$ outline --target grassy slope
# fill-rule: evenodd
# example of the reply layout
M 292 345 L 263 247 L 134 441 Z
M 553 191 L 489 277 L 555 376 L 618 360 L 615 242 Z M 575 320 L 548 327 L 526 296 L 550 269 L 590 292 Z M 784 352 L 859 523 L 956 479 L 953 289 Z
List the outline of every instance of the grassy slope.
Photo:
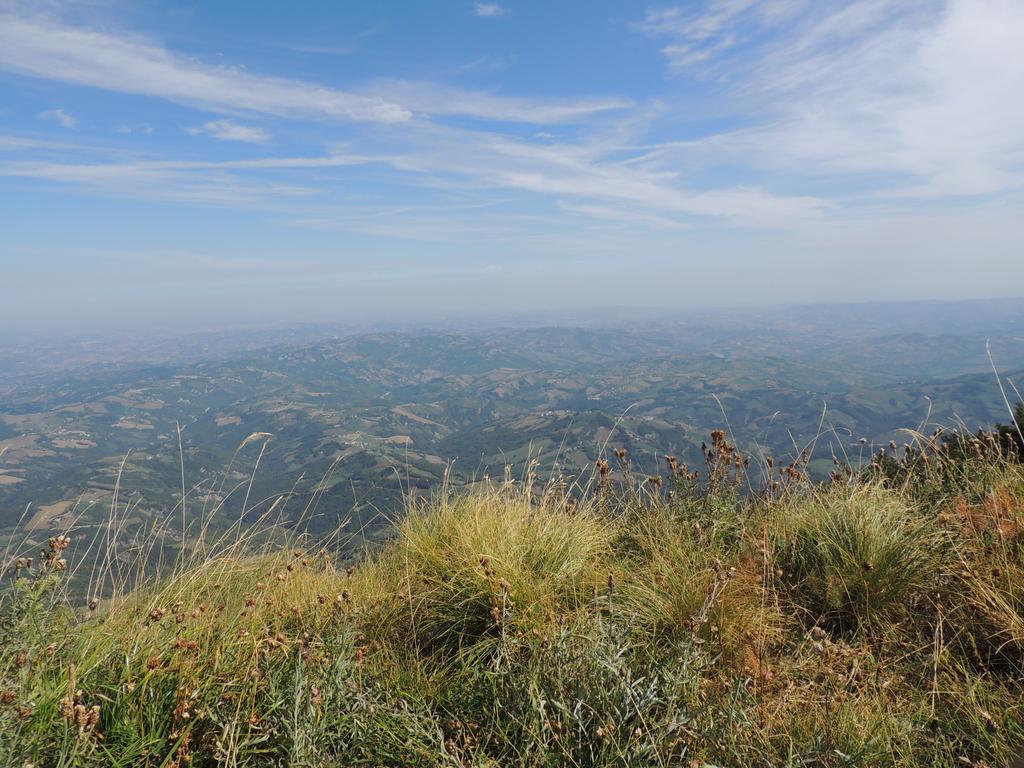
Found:
M 632 477 L 626 456 L 619 472 L 597 473 L 590 487 L 533 489 L 512 483 L 412 506 L 391 542 L 350 568 L 333 564 L 329 553 L 277 546 L 255 554 L 230 540 L 191 557 L 164 581 L 80 609 L 63 589 L 65 541 L 55 537 L 41 559 L 17 571 L 3 594 L 0 633 L 0 764 L 33 766 L 362 765 L 1004 766 L 1024 741 L 1024 469 L 982 451 L 955 461 L 928 445 L 897 463 L 889 458 L 864 475 L 839 471 L 832 484 L 810 485 L 799 466 L 775 468 L 781 487 L 744 501 L 736 490 L 746 481 L 737 456 L 719 434 L 699 491 L 674 465 L 660 479 Z

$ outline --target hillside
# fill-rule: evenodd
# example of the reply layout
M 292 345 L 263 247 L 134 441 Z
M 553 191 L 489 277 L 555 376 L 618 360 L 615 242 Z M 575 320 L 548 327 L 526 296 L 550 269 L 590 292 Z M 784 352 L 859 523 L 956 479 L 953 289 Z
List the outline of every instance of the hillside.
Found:
M 312 331 L 282 334 L 276 345 L 259 347 L 248 334 L 230 343 L 218 336 L 145 347 L 90 344 L 36 352 L 10 346 L 9 386 L 0 399 L 0 542 L 23 519 L 38 528 L 102 523 L 114 501 L 132 509 L 131 524 L 141 529 L 158 523 L 180 504 L 184 482 L 186 510 L 223 509 L 211 524 L 222 529 L 238 516 L 245 489 L 257 515 L 288 490 L 282 522 L 328 532 L 347 521 L 348 531 L 375 538 L 401 510 L 403 495 L 411 490 L 426 493 L 443 481 L 461 485 L 503 474 L 507 464 L 518 477 L 532 458 L 545 479 L 590 465 L 607 446 L 624 447 L 651 472 L 659 457 L 673 453 L 691 464 L 701 461 L 700 444 L 711 430 L 727 422 L 732 440 L 751 453 L 791 459 L 808 449 L 814 478 L 827 477 L 834 456 L 855 461 L 868 447 L 907 440 L 899 430 L 962 421 L 971 429 L 991 423 L 1006 411 L 984 349 L 989 340 L 1003 374 L 1014 378 L 1024 353 L 1024 310 L 1020 302 L 809 308 L 746 313 L 712 313 L 658 321 L 618 320 L 608 326 L 483 327 L 479 329 L 363 332 L 311 340 Z M 255 433 L 264 434 L 235 453 Z
M 0 601 L 0 764 L 44 766 L 403 766 L 1002 766 L 1024 745 L 1024 469 L 992 439 L 919 437 L 910 450 L 884 450 L 862 471 L 841 464 L 824 484 L 809 481 L 806 463 L 762 465 L 775 484 L 750 490 L 758 465 L 716 432 L 695 477 L 673 457 L 645 476 L 622 449 L 582 484 L 507 480 L 468 492 L 437 487 L 428 501 L 412 501 L 392 540 L 348 562 L 300 537 L 239 526 L 203 539 L 156 584 L 143 572 L 162 540 L 117 544 L 118 520 L 106 545 L 119 552 L 89 574 L 89 597 L 71 598 L 65 586 L 84 560 L 79 531 L 53 535 L 40 553 L 19 553 Z

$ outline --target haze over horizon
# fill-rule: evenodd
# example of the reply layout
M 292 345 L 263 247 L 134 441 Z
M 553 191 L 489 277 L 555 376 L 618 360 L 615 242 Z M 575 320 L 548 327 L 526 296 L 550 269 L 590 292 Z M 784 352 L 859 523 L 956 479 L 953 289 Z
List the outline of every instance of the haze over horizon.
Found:
M 1024 4 L 1014 0 L 715 0 L 672 4 L 497 2 L 258 5 L 238 3 L 0 1 L 0 267 L 0 320 L 7 330 L 257 320 L 297 322 L 617 305 L 665 307 L 1019 296 L 1024 170 Z

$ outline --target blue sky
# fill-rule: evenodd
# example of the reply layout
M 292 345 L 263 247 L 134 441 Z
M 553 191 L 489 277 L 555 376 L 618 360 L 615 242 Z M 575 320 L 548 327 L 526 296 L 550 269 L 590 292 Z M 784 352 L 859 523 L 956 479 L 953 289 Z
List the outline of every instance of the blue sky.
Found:
M 1024 272 L 1024 4 L 1019 0 L 717 0 L 644 5 L 630 2 L 208 2 L 0 0 L 0 323 L 12 328 L 340 319 L 604 305 L 682 306 L 1018 295 Z

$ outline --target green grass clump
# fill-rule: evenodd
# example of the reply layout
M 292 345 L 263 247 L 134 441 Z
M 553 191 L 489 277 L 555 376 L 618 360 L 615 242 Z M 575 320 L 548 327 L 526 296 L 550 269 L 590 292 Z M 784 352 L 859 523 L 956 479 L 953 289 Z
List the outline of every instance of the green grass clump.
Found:
M 716 483 L 615 480 L 603 466 L 594 494 L 502 484 L 412 504 L 388 542 L 353 562 L 338 565 L 330 551 L 259 534 L 197 551 L 157 579 L 133 579 L 134 590 L 114 589 L 115 580 L 94 579 L 109 590 L 84 605 L 68 591 L 69 540 L 58 534 L 32 559 L 15 557 L 0 598 L 0 766 L 505 766 L 991 766 L 1008 765 L 1024 742 L 1024 469 L 1016 462 L 983 455 L 942 468 L 939 453 L 837 474 L 829 484 L 809 484 L 798 463 L 784 469 L 785 482 L 753 494 L 738 494 L 744 462 L 719 434 L 709 461 Z
M 397 527 L 397 538 L 371 565 L 371 574 L 362 575 L 364 579 L 377 579 L 374 588 L 393 598 L 379 617 L 382 625 L 372 628 L 404 646 L 413 647 L 425 654 L 456 653 L 480 642 L 523 633 L 554 624 L 559 617 L 590 604 L 613 566 L 611 556 L 615 525 L 584 506 L 570 512 L 553 501 L 539 507 L 521 490 L 505 488 L 484 495 L 447 497 L 411 511 Z
M 718 652 L 730 661 L 747 662 L 758 655 L 766 643 L 777 640 L 783 619 L 774 598 L 763 589 L 763 557 L 745 543 L 741 546 L 726 546 L 715 529 L 695 525 L 692 518 L 669 508 L 656 508 L 636 517 L 625 533 L 629 554 L 621 591 L 622 610 L 629 616 L 634 630 L 643 640 L 671 649 L 679 642 L 693 638 L 712 643 Z
M 943 557 L 943 542 L 935 520 L 919 512 L 900 494 L 880 484 L 870 483 L 834 488 L 788 505 L 778 516 L 785 577 L 793 588 L 797 603 L 811 621 L 851 628 L 879 629 L 897 624 L 903 616 L 915 613 L 932 588 Z

